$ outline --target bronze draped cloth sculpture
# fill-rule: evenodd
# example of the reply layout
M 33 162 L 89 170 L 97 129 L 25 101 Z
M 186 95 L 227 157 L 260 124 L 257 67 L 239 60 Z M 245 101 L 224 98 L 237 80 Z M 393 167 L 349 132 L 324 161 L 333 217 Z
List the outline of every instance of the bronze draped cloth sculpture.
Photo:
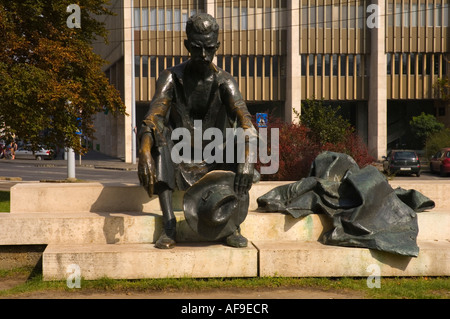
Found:
M 425 210 L 434 208 L 434 202 L 416 190 L 393 189 L 382 174 L 373 165 L 361 169 L 349 155 L 331 152 L 323 152 L 313 162 L 309 176 L 293 183 L 277 187 L 257 199 L 259 210 L 265 212 L 281 212 L 289 214 L 295 218 L 299 218 L 314 213 L 320 213 L 329 216 L 333 222 L 333 228 L 323 236 L 322 243 L 331 245 L 369 248 L 407 256 L 418 257 L 419 249 L 416 242 L 418 231 L 417 213 Z

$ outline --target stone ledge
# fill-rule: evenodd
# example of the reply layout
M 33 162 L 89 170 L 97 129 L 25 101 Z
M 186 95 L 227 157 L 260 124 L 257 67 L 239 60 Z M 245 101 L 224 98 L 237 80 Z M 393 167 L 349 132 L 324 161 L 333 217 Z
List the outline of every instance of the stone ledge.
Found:
M 382 277 L 395 276 L 450 276 L 450 243 L 447 239 L 442 241 L 419 241 L 420 252 L 417 258 L 401 256 L 362 248 L 354 248 L 325 245 L 318 242 L 306 242 L 284 241 L 280 242 L 266 241 L 255 241 L 254 244 L 259 253 L 260 276 L 301 277 L 368 277 L 372 272 L 367 270 L 368 265 L 377 264 L 380 268 Z
M 78 213 L 16 213 L 12 214 L 0 213 L 0 245 L 64 244 L 109 244 L 154 243 L 160 235 L 162 227 L 162 220 L 161 211 L 150 214 L 144 213 L 98 213 L 80 212 Z M 241 227 L 242 234 L 252 241 L 271 240 L 318 241 L 324 233 L 333 227 L 330 219 L 323 215 L 312 214 L 302 218 L 296 219 L 288 215 L 277 213 L 268 213 L 250 212 Z M 449 239 L 450 219 L 450 210 L 434 210 L 418 214 L 419 231 L 418 240 L 440 240 Z M 185 220 L 183 212 L 177 212 L 177 242 L 190 242 L 203 241 L 203 239 L 193 232 Z
M 68 265 L 77 264 L 80 268 L 82 277 L 87 280 L 92 280 L 106 277 L 114 279 L 174 278 L 190 277 L 195 278 L 228 277 L 258 277 L 258 251 L 251 245 L 246 248 L 237 249 L 218 244 L 209 244 L 193 243 L 191 244 L 180 244 L 172 250 L 160 250 L 149 244 L 103 245 L 49 245 L 43 254 L 43 280 L 66 280 L 68 276 L 67 269 Z

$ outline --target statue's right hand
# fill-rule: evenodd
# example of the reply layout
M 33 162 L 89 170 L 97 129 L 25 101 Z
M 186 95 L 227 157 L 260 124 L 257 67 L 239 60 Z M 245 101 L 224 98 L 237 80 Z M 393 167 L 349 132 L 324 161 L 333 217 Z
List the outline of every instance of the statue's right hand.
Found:
M 139 152 L 138 175 L 141 184 L 146 190 L 149 196 L 152 197 L 154 193 L 154 187 L 156 180 L 155 168 L 155 164 L 153 159 L 151 155 L 151 136 L 147 134 L 144 134 L 141 140 L 141 146 Z

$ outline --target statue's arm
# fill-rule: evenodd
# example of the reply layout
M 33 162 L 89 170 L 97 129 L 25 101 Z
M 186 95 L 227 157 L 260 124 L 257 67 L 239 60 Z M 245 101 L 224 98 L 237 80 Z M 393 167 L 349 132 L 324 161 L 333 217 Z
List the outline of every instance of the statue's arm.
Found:
M 221 86 L 221 97 L 223 102 L 225 103 L 229 113 L 237 122 L 237 127 L 242 128 L 245 132 L 245 152 L 244 163 L 238 163 L 235 180 L 235 191 L 241 195 L 249 191 L 253 183 L 254 169 L 256 154 L 252 154 L 251 152 L 256 151 L 256 147 L 250 147 L 249 143 L 257 143 L 257 132 L 253 125 L 251 115 L 248 110 L 245 102 L 242 97 L 237 84 L 231 76 L 224 81 L 224 82 Z
M 170 108 L 173 94 L 173 81 L 171 73 L 167 70 L 162 72 L 157 82 L 155 93 L 148 112 L 143 122 L 138 136 L 139 146 L 138 176 L 141 184 L 147 191 L 150 197 L 153 196 L 156 179 L 155 165 L 154 160 L 151 155 L 152 148 L 155 144 L 160 145 L 165 143 L 163 132 L 166 116 Z

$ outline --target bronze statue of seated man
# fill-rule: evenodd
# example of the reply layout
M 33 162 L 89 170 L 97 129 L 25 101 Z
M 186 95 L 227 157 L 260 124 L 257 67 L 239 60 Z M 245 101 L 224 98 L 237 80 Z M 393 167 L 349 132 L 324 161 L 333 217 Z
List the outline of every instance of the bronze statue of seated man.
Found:
M 248 145 L 248 135 L 245 142 L 244 161 L 233 161 L 233 163 L 222 161 L 210 162 L 193 158 L 189 161 L 172 161 L 173 149 L 181 140 L 172 140 L 172 132 L 179 128 L 187 129 L 193 137 L 197 128 L 195 124 L 201 122 L 201 134 L 209 128 L 217 128 L 224 132 L 228 128 L 241 128 L 250 135 L 258 135 L 251 121 L 251 116 L 243 99 L 236 82 L 231 75 L 214 65 L 213 60 L 220 45 L 218 40 L 219 26 L 213 17 L 204 13 L 191 16 L 186 26 L 187 39 L 184 45 L 190 53 L 190 59 L 180 64 L 163 71 L 160 75 L 156 85 L 156 90 L 138 137 L 139 143 L 139 154 L 138 173 L 141 184 L 145 187 L 149 195 L 158 194 L 163 216 L 163 231 L 155 246 L 162 249 L 174 248 L 176 241 L 176 221 L 172 205 L 172 194 L 175 189 L 187 190 L 208 173 L 219 170 L 233 172 L 235 199 L 227 190 L 223 190 L 225 202 L 210 193 L 201 195 L 198 200 L 213 201 L 205 206 L 212 207 L 217 211 L 211 215 L 217 220 L 211 224 L 211 228 L 217 226 L 221 219 L 234 220 L 235 228 L 230 234 L 222 234 L 228 245 L 235 247 L 247 247 L 247 239 L 241 235 L 239 224 L 243 221 L 242 217 L 234 219 L 230 217 L 230 212 L 223 212 L 226 206 L 234 207 L 239 202 L 240 207 L 237 211 L 245 211 L 245 216 L 248 209 L 248 192 L 253 184 L 254 165 L 250 159 L 252 154 Z M 192 155 L 197 153 L 192 140 Z M 208 223 L 204 223 L 200 228 L 208 227 Z M 213 178 L 209 183 L 215 183 Z M 203 147 L 207 144 L 202 141 Z M 218 204 L 224 207 L 213 206 Z

